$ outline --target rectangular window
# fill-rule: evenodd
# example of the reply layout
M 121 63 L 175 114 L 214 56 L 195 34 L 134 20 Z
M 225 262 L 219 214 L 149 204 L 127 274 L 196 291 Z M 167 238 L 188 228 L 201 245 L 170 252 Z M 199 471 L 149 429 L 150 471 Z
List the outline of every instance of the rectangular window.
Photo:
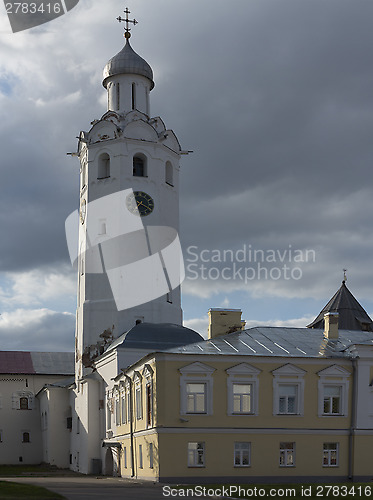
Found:
M 111 409 L 108 400 L 107 404 L 106 413 L 107 426 L 107 429 L 111 429 Z
M 153 448 L 153 443 L 149 443 L 149 468 L 152 469 L 153 469 L 154 465 Z
M 294 467 L 295 465 L 295 443 L 291 442 L 283 442 L 281 443 L 280 444 L 280 454 L 279 465 L 282 467 Z
M 143 467 L 143 460 L 142 445 L 139 445 L 139 468 L 142 469 Z
M 77 417 L 76 429 L 76 433 L 79 434 L 80 432 L 80 419 L 81 418 Z
M 206 413 L 206 383 L 186 383 L 187 403 L 187 413 Z
M 237 467 L 246 467 L 250 466 L 250 443 L 248 442 L 238 442 L 234 443 L 234 466 Z
M 128 388 L 126 392 L 127 406 L 127 422 L 131 422 L 132 421 L 131 406 L 133 404 L 129 389 Z M 131 404 L 130 402 L 131 400 Z
M 142 419 L 142 406 L 141 387 L 139 384 L 136 388 L 135 392 L 136 398 L 136 416 L 138 420 Z
M 324 414 L 329 415 L 337 414 L 341 414 L 341 386 L 324 386 L 324 395 L 323 404 Z
M 120 417 L 120 401 L 118 400 L 116 400 L 115 405 L 115 411 L 116 421 L 116 425 L 119 426 L 121 422 Z
M 323 467 L 336 467 L 339 465 L 338 462 L 338 443 L 324 443 L 323 446 Z
M 125 446 L 123 449 L 123 460 L 124 468 L 127 468 L 127 449 Z
M 245 414 L 253 412 L 252 397 L 252 384 L 239 384 L 235 383 L 232 385 L 233 391 L 233 413 L 238 414 Z
M 126 417 L 127 413 L 126 408 L 126 396 L 123 392 L 121 400 L 121 415 L 122 421 L 121 419 L 122 424 L 125 424 L 126 422 Z
M 4 442 L 3 441 L 3 432 L 4 431 L 0 430 L 0 443 Z
M 188 467 L 204 467 L 205 465 L 205 443 L 203 442 L 189 442 L 188 445 Z
M 147 384 L 146 387 L 146 415 L 147 425 L 149 428 L 152 424 L 152 391 L 151 384 Z
M 279 394 L 279 414 L 298 414 L 298 386 L 294 385 L 280 384 L 278 388 Z

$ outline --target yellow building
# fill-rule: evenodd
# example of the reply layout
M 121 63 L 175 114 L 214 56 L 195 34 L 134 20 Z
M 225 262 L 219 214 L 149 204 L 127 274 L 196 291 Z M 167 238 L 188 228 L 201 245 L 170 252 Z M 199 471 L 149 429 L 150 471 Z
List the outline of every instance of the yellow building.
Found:
M 222 335 L 221 331 L 229 331 L 229 317 L 237 325 L 237 311 L 211 310 L 209 318 L 217 323 L 209 328 L 216 335 L 207 340 L 146 355 L 116 377 L 114 386 L 107 398 L 112 404 L 115 423 L 111 437 L 103 442 L 113 454 L 118 473 L 123 476 L 171 482 L 272 481 L 322 481 L 371 478 L 373 474 L 370 451 L 373 447 L 373 333 L 364 331 L 338 330 L 338 313 L 326 313 L 324 329 L 258 327 Z

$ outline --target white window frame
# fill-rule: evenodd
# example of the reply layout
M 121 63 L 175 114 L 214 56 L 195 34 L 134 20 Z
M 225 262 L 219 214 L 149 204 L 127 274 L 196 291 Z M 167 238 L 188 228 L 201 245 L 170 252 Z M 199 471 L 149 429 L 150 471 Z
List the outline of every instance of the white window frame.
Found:
M 279 449 L 279 467 L 290 468 L 294 468 L 296 465 L 296 443 L 294 442 L 280 442 Z M 287 464 L 287 459 L 290 454 L 294 455 L 293 456 L 293 463 L 291 464 Z M 292 448 L 281 448 L 281 445 L 288 444 L 288 443 L 292 443 Z M 281 464 L 281 459 L 282 455 L 284 458 L 284 462 L 285 463 Z
M 246 468 L 251 466 L 251 443 L 249 442 L 235 442 L 234 445 L 234 450 L 233 463 L 235 468 Z M 242 447 L 242 445 L 247 445 L 248 457 L 248 464 L 243 464 L 243 452 L 245 451 Z M 236 464 L 236 453 L 238 452 L 240 456 L 240 464 Z
M 189 416 L 196 415 L 202 416 L 207 415 L 212 415 L 213 411 L 213 374 L 216 369 L 200 362 L 194 362 L 179 369 L 181 374 L 180 379 L 180 414 Z M 206 391 L 205 392 L 205 413 L 189 413 L 187 410 L 187 383 L 205 384 Z
M 115 400 L 115 420 L 116 426 L 120 426 L 121 424 L 121 412 L 120 403 L 120 399 L 118 396 Z
M 259 411 L 259 379 L 258 377 L 261 372 L 259 369 L 246 363 L 241 363 L 226 370 L 228 375 L 227 380 L 227 394 L 228 398 L 227 405 L 227 413 L 231 416 L 257 416 Z M 234 412 L 234 399 L 233 386 L 234 384 L 243 385 L 251 385 L 251 399 L 250 397 L 251 408 L 251 412 Z
M 107 431 L 112 429 L 112 425 L 113 405 L 113 400 L 112 395 L 110 390 L 106 394 L 106 427 Z
M 272 371 L 273 379 L 273 416 L 290 416 L 294 417 L 299 416 L 304 416 L 304 398 L 305 382 L 304 378 L 307 372 L 304 370 L 292 364 L 286 364 Z M 283 386 L 296 386 L 296 407 L 294 413 L 285 412 L 280 412 L 280 405 L 281 387 Z
M 135 408 L 136 420 L 142 420 L 144 412 L 143 411 L 143 396 L 142 377 L 140 373 L 136 371 L 134 375 L 134 390 Z
M 124 447 L 123 450 L 123 460 L 124 468 L 127 468 L 127 447 Z
M 121 424 L 123 425 L 127 423 L 127 394 L 125 389 L 122 389 L 120 394 L 121 414 Z
M 206 382 L 187 381 L 185 389 L 186 391 L 186 414 L 191 415 L 189 414 L 194 414 L 203 415 L 207 413 L 207 392 L 208 390 Z M 197 411 L 198 396 L 203 395 L 203 411 Z M 203 390 L 201 392 L 197 391 L 190 391 L 189 385 L 198 385 L 203 387 Z M 192 402 L 193 409 L 189 408 L 191 400 Z
M 348 417 L 348 405 L 349 383 L 349 378 L 353 375 L 342 366 L 332 365 L 316 373 L 319 375 L 318 388 L 318 416 L 323 418 L 342 417 Z M 340 387 L 340 413 L 324 413 L 324 397 L 325 387 Z
M 148 443 L 149 463 L 149 468 L 152 469 L 154 468 L 154 446 L 152 442 Z
M 337 442 L 324 442 L 323 444 L 322 465 L 325 468 L 334 468 L 339 467 L 339 443 Z M 335 451 L 336 453 L 336 464 L 331 464 L 331 452 L 332 452 Z M 334 449 L 325 449 L 326 444 L 327 445 L 334 445 L 337 447 Z M 325 453 L 327 453 L 328 464 L 324 464 Z
M 205 457 L 205 442 L 188 442 L 187 453 L 188 451 L 187 460 L 188 464 L 188 468 L 202 468 L 206 466 L 205 463 L 206 462 Z M 198 463 L 198 457 L 200 456 L 198 453 L 198 446 L 201 445 L 203 463 L 202 464 Z M 193 448 L 189 445 L 197 445 L 196 449 Z
M 139 444 L 139 468 L 142 469 L 143 469 L 143 455 L 142 444 Z
M 145 417 L 147 429 L 153 427 L 154 421 L 154 402 L 153 379 L 153 373 L 154 373 L 152 368 L 149 364 L 145 364 L 142 374 L 145 381 Z M 147 394 L 148 396 L 148 388 L 150 391 L 150 407 L 149 409 L 148 399 Z M 150 422 L 148 422 L 148 416 L 150 412 Z

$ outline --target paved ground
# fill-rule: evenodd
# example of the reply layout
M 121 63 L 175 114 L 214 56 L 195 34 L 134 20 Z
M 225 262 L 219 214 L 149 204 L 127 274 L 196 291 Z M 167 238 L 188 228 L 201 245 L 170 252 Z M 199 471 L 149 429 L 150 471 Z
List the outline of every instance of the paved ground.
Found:
M 34 477 L 1 477 L 0 480 L 9 481 L 26 484 L 31 484 L 41 486 L 55 492 L 59 493 L 69 500 L 153 500 L 160 500 L 167 497 L 162 496 L 162 485 L 119 478 L 104 477 L 100 478 L 90 477 Z

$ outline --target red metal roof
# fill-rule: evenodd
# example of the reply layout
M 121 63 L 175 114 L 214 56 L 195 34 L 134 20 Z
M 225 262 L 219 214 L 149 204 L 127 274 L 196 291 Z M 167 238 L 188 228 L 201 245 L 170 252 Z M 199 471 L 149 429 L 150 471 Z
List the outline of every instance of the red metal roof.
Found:
M 0 351 L 0 374 L 34 374 L 35 372 L 30 352 L 8 351 Z

